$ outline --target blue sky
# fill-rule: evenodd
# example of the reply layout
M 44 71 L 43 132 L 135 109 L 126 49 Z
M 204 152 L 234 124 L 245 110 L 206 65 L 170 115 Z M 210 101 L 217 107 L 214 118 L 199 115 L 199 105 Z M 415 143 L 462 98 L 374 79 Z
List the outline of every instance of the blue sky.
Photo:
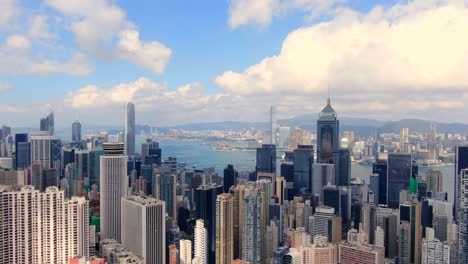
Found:
M 278 105 L 283 118 L 320 110 L 325 100 L 327 86 L 331 86 L 333 101 L 340 112 L 347 116 L 393 119 L 412 117 L 431 119 L 445 119 L 447 113 L 452 113 L 448 121 L 468 122 L 460 113 L 466 110 L 463 99 L 468 98 L 467 81 L 461 72 L 467 61 L 468 48 L 462 47 L 468 40 L 456 31 L 468 30 L 466 0 L 452 0 L 377 1 L 371 0 L 220 0 L 194 1 L 174 0 L 168 1 L 54 0 L 34 1 L 0 0 L 0 10 L 6 10 L 0 17 L 0 71 L 1 115 L 8 118 L 2 122 L 25 126 L 51 110 L 55 111 L 60 125 L 77 116 L 88 124 L 118 124 L 122 122 L 124 101 L 137 102 L 138 122 L 155 125 L 228 120 L 258 121 L 266 118 L 268 105 Z M 437 40 L 436 35 L 446 36 L 446 41 Z M 448 22 L 454 24 L 453 28 L 444 27 Z M 429 109 L 436 114 L 428 114 Z

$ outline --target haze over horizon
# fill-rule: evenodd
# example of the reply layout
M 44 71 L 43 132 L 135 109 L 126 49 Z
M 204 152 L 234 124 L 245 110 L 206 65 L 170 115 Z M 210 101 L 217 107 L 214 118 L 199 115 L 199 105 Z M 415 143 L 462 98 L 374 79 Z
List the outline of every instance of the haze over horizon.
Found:
M 4 123 L 14 127 L 28 126 L 53 109 L 59 127 L 76 117 L 84 124 L 121 126 L 127 100 L 136 103 L 137 123 L 160 127 L 182 124 L 227 121 L 266 121 L 271 104 L 278 106 L 278 118 L 285 119 L 309 113 L 318 113 L 323 107 L 330 86 L 332 103 L 340 116 L 386 120 L 413 118 L 450 122 L 468 123 L 466 101 L 468 97 L 468 38 L 465 33 L 468 26 L 468 0 L 361 1 L 343 0 L 312 1 L 256 0 L 204 1 L 196 4 L 183 1 L 139 2 L 96 0 L 57 0 L 29 1 L 2 0 L 0 6 L 0 94 L 2 101 L 0 111 Z

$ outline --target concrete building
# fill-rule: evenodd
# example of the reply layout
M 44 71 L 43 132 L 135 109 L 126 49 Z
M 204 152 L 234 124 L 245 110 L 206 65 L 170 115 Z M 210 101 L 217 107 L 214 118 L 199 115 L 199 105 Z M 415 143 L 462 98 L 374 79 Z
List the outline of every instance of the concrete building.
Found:
M 208 233 L 206 228 L 202 219 L 197 219 L 196 222 L 194 233 L 194 255 L 193 264 L 207 264 L 208 262 Z
M 126 155 L 130 156 L 135 154 L 135 106 L 132 102 L 128 102 L 126 106 L 125 125 L 125 151 Z
M 180 264 L 192 264 L 192 241 L 188 240 L 180 240 L 180 259 L 179 257 Z
M 216 205 L 216 264 L 230 264 L 233 260 L 233 198 L 230 194 L 224 193 L 217 196 Z

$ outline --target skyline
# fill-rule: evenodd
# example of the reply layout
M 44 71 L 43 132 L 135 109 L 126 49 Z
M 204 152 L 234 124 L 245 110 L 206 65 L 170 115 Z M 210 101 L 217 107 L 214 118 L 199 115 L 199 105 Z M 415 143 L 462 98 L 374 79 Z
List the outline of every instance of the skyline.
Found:
M 13 127 L 24 126 L 53 110 L 58 125 L 76 117 L 84 124 L 121 126 L 126 101 L 135 102 L 138 123 L 155 126 L 224 121 L 263 121 L 268 119 L 270 105 L 277 105 L 278 119 L 320 112 L 330 85 L 332 102 L 337 111 L 351 117 L 373 118 L 380 117 L 386 120 L 417 118 L 440 121 L 468 123 L 468 119 L 463 115 L 468 94 L 468 79 L 462 74 L 468 63 L 468 39 L 461 34 L 468 25 L 468 0 L 424 1 L 339 1 L 319 1 L 314 5 L 308 1 L 275 1 L 265 0 L 252 2 L 240 0 L 208 1 L 196 4 L 179 1 L 141 2 L 137 5 L 123 1 L 65 1 L 61 0 L 25 1 L 4 0 L 0 2 L 3 12 L 0 19 L 0 95 L 3 100 L 0 113 L 7 118 L 4 122 Z

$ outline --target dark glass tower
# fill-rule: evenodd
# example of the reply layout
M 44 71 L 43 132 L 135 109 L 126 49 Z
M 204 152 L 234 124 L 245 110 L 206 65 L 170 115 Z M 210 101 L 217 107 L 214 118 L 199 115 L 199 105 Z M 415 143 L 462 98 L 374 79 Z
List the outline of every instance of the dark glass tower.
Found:
M 350 182 L 351 169 L 351 165 L 350 152 L 348 148 L 342 148 L 340 149 L 339 150 L 339 157 L 338 176 L 336 180 L 336 184 L 339 186 L 349 186 Z
M 385 160 L 378 160 L 373 164 L 372 173 L 374 174 L 378 174 L 379 181 L 378 186 L 378 204 L 383 205 L 387 205 L 387 161 Z
M 348 189 L 346 188 L 331 185 L 323 187 L 323 204 L 327 206 L 334 207 L 336 215 L 341 216 L 342 220 L 342 230 L 343 234 L 347 234 L 351 217 L 351 195 Z
M 81 123 L 77 120 L 73 122 L 72 127 L 72 142 L 77 142 L 81 141 Z
M 237 178 L 238 176 L 238 172 L 234 169 L 233 165 L 229 164 L 224 170 L 223 185 L 224 193 L 228 193 L 230 188 L 236 185 Z
M 263 144 L 261 148 L 257 148 L 256 157 L 256 172 L 259 173 L 276 173 L 276 147 L 275 145 L 267 144 Z
M 468 168 L 468 146 L 458 146 L 456 149 L 455 162 L 455 166 L 454 193 L 454 217 L 457 213 L 458 207 L 458 202 L 459 187 L 461 183 L 460 178 L 460 174 L 461 170 L 466 169 Z
M 26 133 L 17 133 L 19 134 L 15 134 L 15 157 L 16 161 L 15 165 L 15 169 L 19 169 L 17 168 L 23 169 L 29 167 L 31 163 L 30 158 L 30 144 L 28 141 L 28 134 Z
M 411 154 L 397 153 L 393 153 L 388 155 L 387 176 L 388 176 L 387 183 L 387 204 L 389 208 L 395 209 L 399 208 L 399 195 L 401 190 L 409 190 L 410 177 L 411 178 L 413 174 L 412 159 Z
M 337 118 L 337 114 L 330 104 L 330 98 L 327 99 L 327 104 L 319 114 L 319 117 L 317 121 L 317 162 L 320 163 L 335 164 L 335 175 L 338 175 L 339 170 L 339 122 Z
M 204 220 L 205 227 L 207 230 L 207 242 L 208 246 L 207 250 L 208 254 L 208 263 L 216 263 L 216 203 L 217 195 L 223 191 L 222 186 L 218 187 L 211 185 L 201 185 L 196 191 L 195 199 L 196 201 L 196 218 Z
M 299 145 L 297 149 L 294 152 L 294 164 L 293 162 L 294 170 L 294 190 L 295 196 L 302 192 L 306 193 L 310 193 L 312 188 L 311 183 L 312 185 L 312 166 L 314 158 L 313 146 L 309 145 Z

